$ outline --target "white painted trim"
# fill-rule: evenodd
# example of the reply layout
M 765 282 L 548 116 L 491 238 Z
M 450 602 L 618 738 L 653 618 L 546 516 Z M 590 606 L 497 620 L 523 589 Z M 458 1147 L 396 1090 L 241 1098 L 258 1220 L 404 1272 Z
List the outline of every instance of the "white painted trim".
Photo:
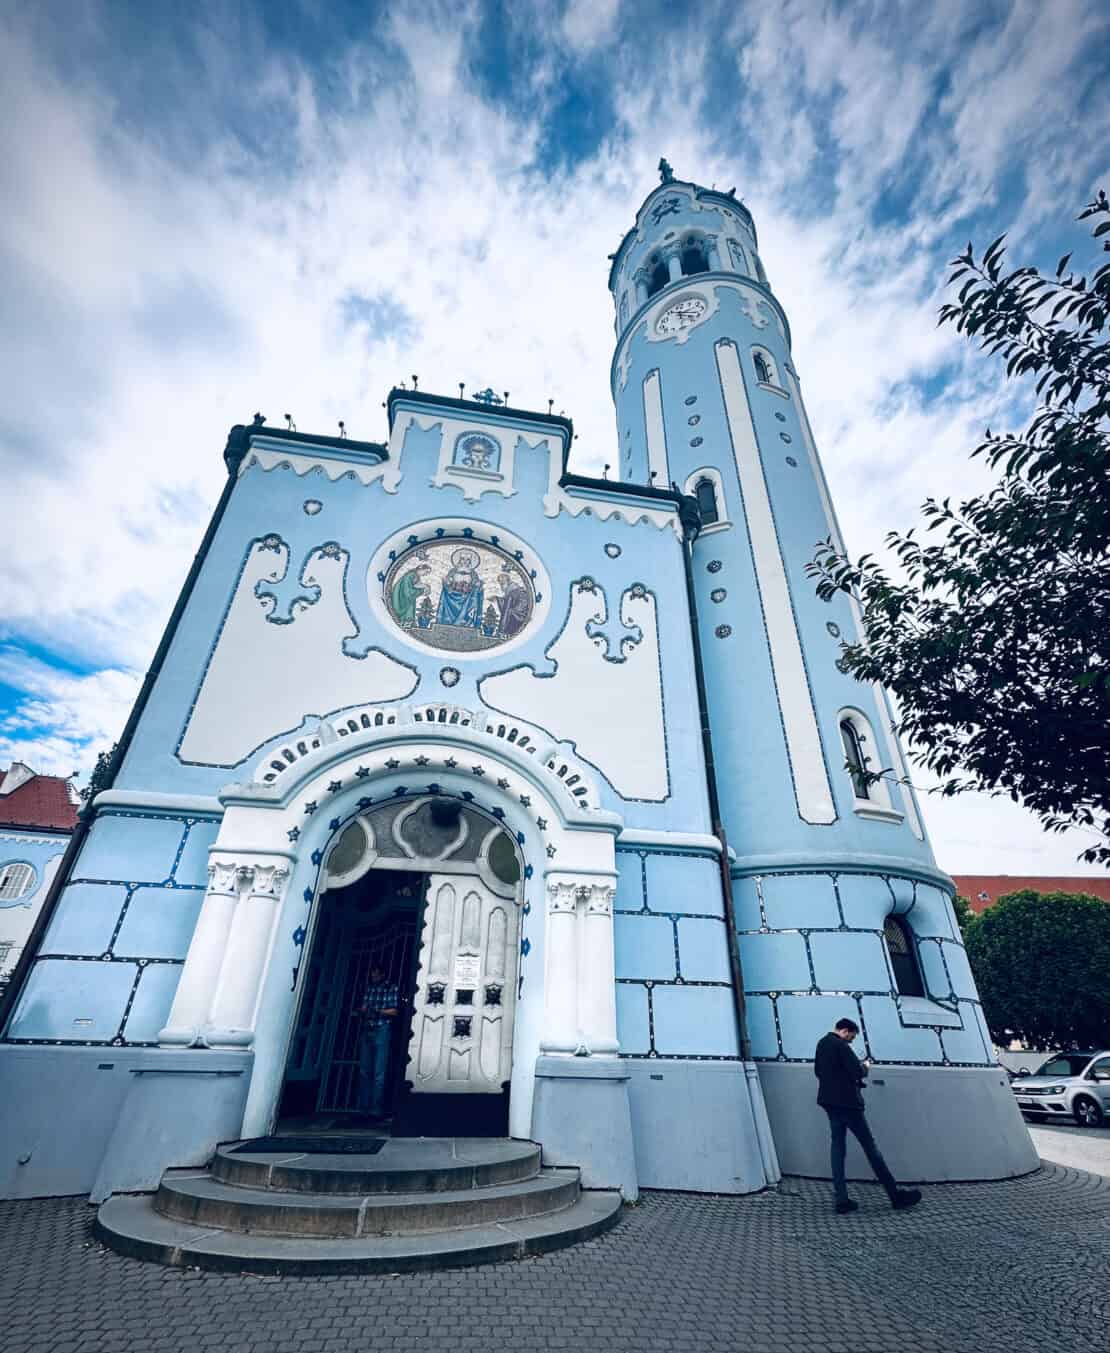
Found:
M 22 845 L 57 845 L 60 851 L 64 851 L 70 832 L 60 833 L 56 835 L 38 835 L 22 832 L 17 828 L 11 827 L 0 830 L 0 841 L 16 843 Z
M 669 477 L 666 439 L 662 408 L 660 374 L 657 368 L 648 373 L 643 382 L 643 399 L 646 439 L 648 454 L 649 483 L 660 488 L 669 488 L 670 481 Z
M 796 374 L 787 362 L 785 372 L 793 394 L 811 470 L 817 486 L 830 536 L 841 555 L 845 552 L 844 540 L 828 489 L 827 481 L 818 454 Z M 893 718 L 885 689 L 877 681 L 872 688 L 881 717 L 883 737 L 887 747 L 887 757 L 901 782 L 909 779 L 899 737 L 893 730 Z M 917 839 L 925 841 L 926 836 L 912 787 L 904 783 L 899 786 L 909 827 Z M 863 639 L 863 631 L 861 609 L 856 598 L 848 593 L 848 602 L 854 621 L 857 643 Z
M 716 360 L 724 398 L 727 423 L 742 491 L 773 670 L 793 776 L 798 812 L 804 821 L 820 825 L 834 823 L 837 815 L 823 755 L 819 727 L 809 686 L 784 563 L 779 545 L 756 437 L 747 400 L 738 350 L 730 339 L 715 343 Z
M 218 797 L 212 796 L 178 794 L 143 791 L 108 789 L 97 795 L 93 802 L 95 808 L 100 809 L 115 807 L 137 810 L 149 810 L 155 812 L 181 812 L 219 817 L 224 812 Z
M 285 466 L 298 476 L 303 476 L 313 470 L 320 470 L 333 482 L 349 475 L 366 487 L 379 480 L 387 492 L 396 493 L 402 475 L 396 463 L 384 460 L 370 461 L 330 457 L 325 453 L 308 455 L 280 449 L 280 445 L 268 439 L 254 439 L 250 452 L 243 459 L 238 472 L 240 478 L 255 464 L 266 473 Z
M 706 834 L 678 832 L 633 828 L 624 828 L 617 839 L 618 848 L 625 846 L 657 846 L 668 849 L 704 850 L 719 856 L 721 844 L 717 837 Z
M 904 815 L 900 812 L 891 808 L 880 807 L 867 800 L 863 800 L 856 798 L 853 804 L 853 811 L 857 816 L 873 820 L 896 824 L 903 823 Z
M 789 400 L 790 396 L 786 390 L 776 384 L 765 382 L 757 382 L 760 389 L 777 395 L 785 399 Z

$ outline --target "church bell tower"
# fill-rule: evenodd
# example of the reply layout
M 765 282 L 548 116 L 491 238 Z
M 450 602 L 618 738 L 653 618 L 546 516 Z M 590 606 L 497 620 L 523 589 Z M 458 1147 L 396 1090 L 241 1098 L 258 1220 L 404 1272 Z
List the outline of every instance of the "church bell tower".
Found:
M 839 669 L 840 643 L 859 637 L 859 615 L 846 595 L 822 602 L 805 570 L 819 541 L 840 535 L 802 399 L 787 317 L 764 272 L 753 215 L 735 195 L 676 179 L 664 159 L 660 178 L 613 258 L 609 281 L 616 311 L 616 346 L 611 373 L 623 481 L 678 489 L 697 498 L 702 524 L 690 554 L 722 822 L 735 857 L 731 866 L 748 1027 L 784 1172 L 811 1173 L 824 1150 L 813 1130 L 811 1061 L 816 1040 L 842 1015 L 858 1021 L 866 1054 L 878 1062 L 915 1067 L 897 1118 L 910 1178 L 944 1177 L 928 1132 L 906 1129 L 906 1118 L 941 1097 L 952 1114 L 989 1115 L 1022 1157 L 1011 1097 L 997 1074 L 992 1046 L 951 907 L 952 882 L 936 867 L 912 791 L 883 690 L 860 684 Z M 962 1178 L 991 1173 L 990 1161 L 961 1160 Z M 873 1094 L 869 1104 L 881 1122 L 883 1095 Z M 891 772 L 872 784 L 858 769 Z

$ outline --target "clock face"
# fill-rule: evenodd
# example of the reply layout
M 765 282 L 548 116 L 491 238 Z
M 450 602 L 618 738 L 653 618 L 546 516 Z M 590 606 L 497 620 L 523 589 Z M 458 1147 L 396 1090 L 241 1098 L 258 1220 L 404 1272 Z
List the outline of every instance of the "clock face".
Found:
M 700 296 L 690 296 L 677 301 L 662 312 L 656 323 L 656 331 L 661 335 L 673 335 L 689 328 L 700 320 L 708 310 L 708 303 Z

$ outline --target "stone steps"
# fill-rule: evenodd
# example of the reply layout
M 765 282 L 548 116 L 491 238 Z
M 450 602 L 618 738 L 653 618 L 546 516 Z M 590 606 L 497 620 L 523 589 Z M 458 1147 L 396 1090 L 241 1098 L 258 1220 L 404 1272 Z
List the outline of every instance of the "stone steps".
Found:
M 619 1220 L 621 1201 L 617 1191 L 581 1192 L 578 1169 L 542 1169 L 540 1148 L 535 1143 L 488 1139 L 395 1139 L 371 1155 L 334 1152 L 239 1152 L 233 1144 L 219 1148 L 209 1170 L 167 1170 L 155 1195 L 111 1197 L 99 1210 L 94 1233 L 106 1244 L 122 1253 L 171 1265 L 256 1273 L 333 1273 L 406 1271 L 491 1262 L 556 1249 L 600 1233 Z
M 582 1192 L 572 1206 L 557 1213 L 483 1227 L 418 1235 L 327 1239 L 258 1236 L 187 1226 L 155 1213 L 149 1196 L 118 1196 L 101 1205 L 94 1227 L 96 1238 L 122 1254 L 171 1266 L 237 1273 L 301 1275 L 329 1275 L 412 1272 L 482 1264 L 548 1253 L 596 1236 L 618 1223 L 621 1205 L 620 1194 L 610 1191 Z

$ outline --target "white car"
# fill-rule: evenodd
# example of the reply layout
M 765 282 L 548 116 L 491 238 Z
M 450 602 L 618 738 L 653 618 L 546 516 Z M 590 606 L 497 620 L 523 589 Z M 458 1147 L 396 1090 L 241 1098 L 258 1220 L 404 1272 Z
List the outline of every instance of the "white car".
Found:
M 1031 1075 L 1019 1075 L 1011 1081 L 1011 1087 L 1021 1112 L 1027 1116 L 1054 1118 L 1072 1117 L 1080 1126 L 1097 1127 L 1110 1120 L 1110 1051 L 1073 1051 L 1054 1054 Z

